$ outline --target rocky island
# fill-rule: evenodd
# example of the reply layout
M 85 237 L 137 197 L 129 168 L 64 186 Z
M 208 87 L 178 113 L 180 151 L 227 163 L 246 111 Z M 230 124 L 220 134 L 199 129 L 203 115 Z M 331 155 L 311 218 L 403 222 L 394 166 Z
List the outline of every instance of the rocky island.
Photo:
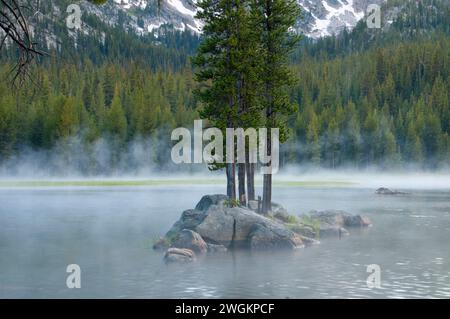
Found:
M 296 249 L 319 243 L 319 238 L 330 236 L 338 237 L 349 234 L 346 228 L 371 226 L 371 221 L 366 217 L 358 215 L 352 215 L 346 212 L 338 210 L 320 211 L 312 211 L 307 214 L 297 216 L 291 215 L 280 205 L 273 202 L 271 214 L 265 215 L 258 214 L 258 202 L 250 202 L 248 208 L 229 201 L 226 195 L 204 195 L 195 208 L 184 211 L 179 219 L 166 234 L 155 243 L 153 248 L 159 250 L 165 250 L 164 261 L 169 262 L 189 262 L 195 260 L 197 255 L 212 253 L 225 252 L 232 249 L 266 250 L 277 249 Z

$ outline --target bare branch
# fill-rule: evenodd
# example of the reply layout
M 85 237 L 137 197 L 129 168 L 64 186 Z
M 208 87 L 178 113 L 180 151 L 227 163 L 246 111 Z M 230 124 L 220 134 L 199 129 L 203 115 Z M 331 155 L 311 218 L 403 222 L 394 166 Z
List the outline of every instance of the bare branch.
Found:
M 25 14 L 24 15 L 24 10 L 32 10 L 31 5 L 25 3 L 21 0 L 0 0 L 0 30 L 2 30 L 4 34 L 0 46 L 1 50 L 9 38 L 18 50 L 19 54 L 16 65 L 14 67 L 11 71 L 12 77 L 12 83 L 14 86 L 23 84 L 25 80 L 31 77 L 29 70 L 30 66 L 37 56 L 47 55 L 46 53 L 40 50 L 35 47 L 36 43 L 32 39 L 32 35 L 30 31 L 29 24 Z

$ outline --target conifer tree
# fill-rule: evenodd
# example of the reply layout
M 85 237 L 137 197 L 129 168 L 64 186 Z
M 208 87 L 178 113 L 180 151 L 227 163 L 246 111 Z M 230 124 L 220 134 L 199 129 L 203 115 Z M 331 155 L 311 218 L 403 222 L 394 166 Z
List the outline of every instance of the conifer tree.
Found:
M 264 107 L 265 127 L 270 128 L 280 128 L 280 142 L 286 141 L 288 135 L 288 131 L 286 123 L 286 116 L 294 112 L 295 108 L 291 101 L 288 93 L 289 88 L 294 84 L 294 78 L 289 69 L 288 58 L 300 38 L 291 32 L 300 14 L 300 10 L 296 0 L 255 0 L 256 9 L 258 10 L 258 30 L 261 36 L 260 40 L 262 60 L 260 75 L 262 82 L 262 104 Z M 266 214 L 271 210 L 272 196 L 272 174 L 264 174 L 263 181 L 263 195 L 262 212 Z M 272 156 L 272 148 L 270 134 L 268 134 L 267 143 L 267 155 Z
M 119 85 L 116 84 L 113 97 L 110 108 L 107 115 L 107 130 L 113 139 L 120 143 L 124 142 L 125 140 L 127 129 L 127 123 L 126 119 L 121 100 L 121 94 Z
M 236 97 L 236 72 L 239 63 L 236 59 L 236 52 L 237 48 L 235 36 L 234 1 L 225 1 L 203 0 L 196 4 L 200 8 L 196 17 L 204 22 L 203 33 L 203 41 L 193 62 L 199 69 L 196 74 L 196 79 L 202 86 L 195 92 L 202 104 L 202 108 L 200 112 L 201 117 L 208 120 L 211 125 L 218 128 L 225 132 L 226 128 L 233 128 L 237 125 L 238 111 L 238 105 Z M 233 162 L 222 165 L 211 165 L 212 169 L 225 167 L 227 178 L 227 196 L 232 200 L 236 199 L 236 166 L 233 158 Z

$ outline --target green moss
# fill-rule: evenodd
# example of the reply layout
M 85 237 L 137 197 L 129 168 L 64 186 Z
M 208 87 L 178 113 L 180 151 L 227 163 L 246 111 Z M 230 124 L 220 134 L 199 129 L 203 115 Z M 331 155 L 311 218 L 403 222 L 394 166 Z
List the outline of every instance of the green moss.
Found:
M 321 226 L 320 220 L 312 218 L 311 216 L 307 215 L 302 215 L 299 223 L 306 226 L 311 227 L 316 235 L 316 237 L 319 237 L 320 233 L 320 224 Z
M 227 207 L 237 207 L 241 206 L 241 204 L 239 200 L 237 199 L 227 199 L 226 201 L 225 199 L 224 205 Z
M 296 223 L 286 223 L 285 225 L 287 229 L 288 229 L 295 232 L 296 227 L 297 227 L 300 225 Z
M 97 5 L 101 5 L 105 4 L 108 0 L 90 0 L 88 1 Z
M 296 224 L 298 221 L 296 216 L 294 215 L 288 215 L 288 217 L 286 223 L 291 224 Z

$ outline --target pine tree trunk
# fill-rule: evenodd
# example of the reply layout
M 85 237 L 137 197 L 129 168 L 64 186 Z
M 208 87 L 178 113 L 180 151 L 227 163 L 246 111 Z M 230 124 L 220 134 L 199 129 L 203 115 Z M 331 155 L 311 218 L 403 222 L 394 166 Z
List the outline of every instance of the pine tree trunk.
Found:
M 235 200 L 236 198 L 235 176 L 235 163 L 229 163 L 227 164 L 226 165 L 227 185 L 227 195 L 231 200 Z
M 247 159 L 246 165 L 247 183 L 247 197 L 248 201 L 253 200 L 255 200 L 255 196 L 254 179 L 255 164 L 253 163 L 249 163 Z
M 263 181 L 263 198 L 262 209 L 262 213 L 266 215 L 267 214 L 271 211 L 272 207 L 271 208 L 272 196 L 272 175 L 270 174 L 264 174 Z
M 244 163 L 239 163 L 238 166 L 238 179 L 239 185 L 238 183 L 239 195 L 239 200 L 241 204 L 245 206 L 246 204 L 246 187 L 245 183 L 246 171 L 246 164 Z
M 272 207 L 271 202 L 272 204 L 272 174 L 268 173 L 270 174 L 264 174 L 263 179 L 263 195 L 262 212 L 263 214 L 267 214 L 271 211 Z M 267 155 L 271 157 L 271 139 L 270 134 L 268 134 L 267 139 Z M 268 166 L 272 165 L 271 164 L 271 161 L 269 161 Z

